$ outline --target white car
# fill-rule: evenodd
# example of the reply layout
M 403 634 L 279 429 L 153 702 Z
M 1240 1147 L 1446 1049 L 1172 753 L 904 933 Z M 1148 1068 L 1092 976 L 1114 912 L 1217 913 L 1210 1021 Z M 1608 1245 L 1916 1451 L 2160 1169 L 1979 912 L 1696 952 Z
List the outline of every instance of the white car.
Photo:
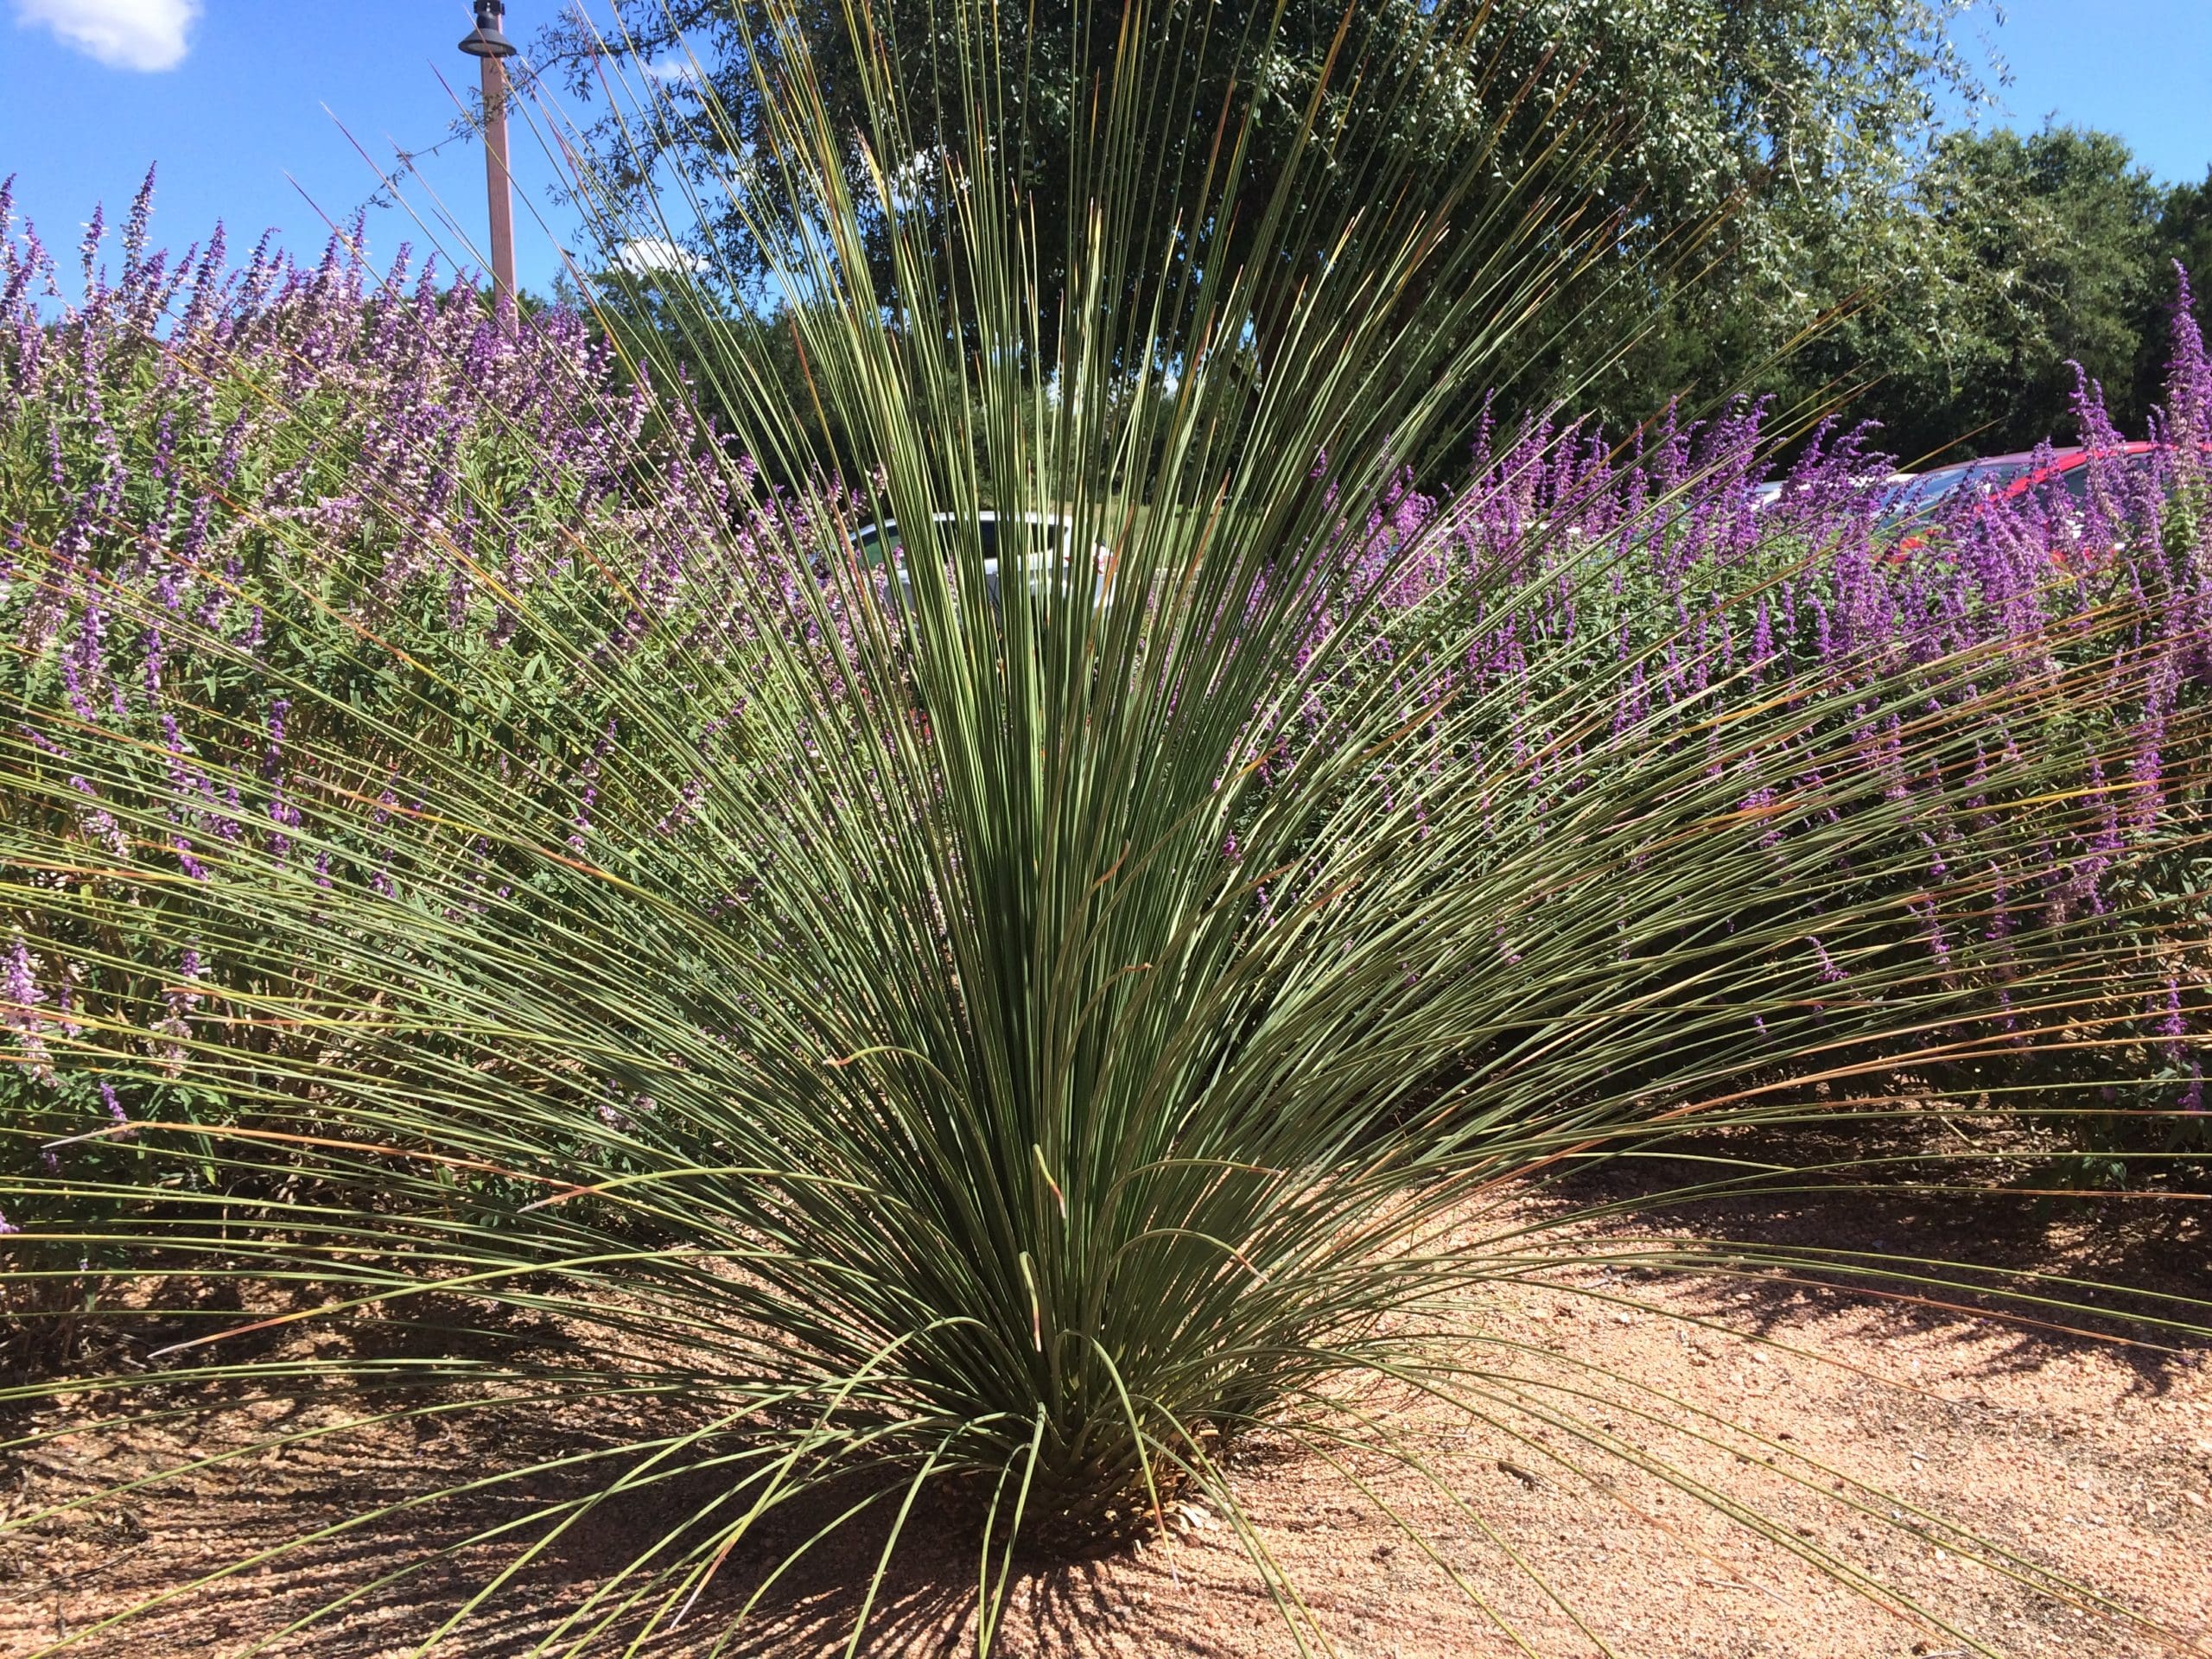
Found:
M 983 581 L 990 602 L 995 607 L 1000 596 L 1001 542 L 1018 536 L 1027 550 L 1022 556 L 1028 569 L 1031 591 L 1040 594 L 1053 572 L 1072 570 L 1077 530 L 1070 517 L 1035 513 L 1004 514 L 987 510 L 977 513 L 975 525 L 983 556 Z M 853 537 L 853 543 L 863 563 L 873 569 L 889 564 L 899 582 L 902 603 L 912 604 L 912 587 L 901 554 L 908 543 L 895 520 L 868 524 Z M 1090 551 L 1098 601 L 1103 603 L 1108 596 L 1109 551 L 1096 543 Z M 948 530 L 940 531 L 938 538 L 949 556 L 963 551 L 962 541 Z M 932 525 L 949 527 L 961 524 L 961 516 L 942 512 L 931 516 Z

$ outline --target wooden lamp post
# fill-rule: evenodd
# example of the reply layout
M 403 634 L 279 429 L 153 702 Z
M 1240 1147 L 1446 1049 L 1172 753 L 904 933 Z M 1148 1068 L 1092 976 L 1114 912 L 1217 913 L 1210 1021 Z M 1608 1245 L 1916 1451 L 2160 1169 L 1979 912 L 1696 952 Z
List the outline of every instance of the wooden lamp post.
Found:
M 460 43 L 460 50 L 480 60 L 485 130 L 491 263 L 497 291 L 512 302 L 516 296 L 512 213 L 506 109 L 508 89 L 505 60 L 517 54 L 518 49 L 500 29 L 505 10 L 504 0 L 474 0 L 475 29 Z

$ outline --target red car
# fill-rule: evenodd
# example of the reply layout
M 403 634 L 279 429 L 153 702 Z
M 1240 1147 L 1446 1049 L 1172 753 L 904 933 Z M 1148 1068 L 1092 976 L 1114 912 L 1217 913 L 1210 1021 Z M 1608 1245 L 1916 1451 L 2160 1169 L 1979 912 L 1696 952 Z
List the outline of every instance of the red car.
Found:
M 2077 501 L 2088 500 L 2091 451 L 2082 447 L 2072 447 L 2051 450 L 2044 457 L 2032 451 L 1983 458 L 1934 468 L 1899 482 L 1885 503 L 1885 510 L 1897 517 L 1920 518 L 1962 489 L 1974 488 L 1986 497 L 2014 499 L 2052 480 L 2062 481 L 2069 495 Z M 2152 464 L 2136 458 L 2157 454 L 2167 446 L 2137 441 L 2103 453 L 2127 474 Z
M 2086 506 L 2090 498 L 2093 452 L 2083 447 L 2069 447 L 2041 453 L 2029 452 L 1982 458 L 1936 468 L 1913 476 L 1897 486 L 1884 501 L 1885 514 L 1894 523 L 1926 519 L 1943 503 L 1962 490 L 1974 490 L 1984 503 L 1993 500 L 2016 501 L 2056 483 L 2075 506 Z M 2171 453 L 2171 446 L 2134 441 L 2097 453 L 2107 478 L 2126 491 L 2156 475 L 2159 456 Z M 1897 543 L 1897 556 L 1923 546 L 1924 537 L 1909 534 Z

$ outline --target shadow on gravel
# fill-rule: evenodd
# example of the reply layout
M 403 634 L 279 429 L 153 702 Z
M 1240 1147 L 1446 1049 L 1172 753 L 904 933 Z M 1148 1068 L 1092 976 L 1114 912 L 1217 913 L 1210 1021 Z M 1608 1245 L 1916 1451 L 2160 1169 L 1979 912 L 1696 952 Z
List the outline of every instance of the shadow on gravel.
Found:
M 490 1404 L 435 1416 L 386 1418 L 93 1502 L 0 1539 L 0 1654 L 32 1653 L 68 1637 L 71 1656 L 218 1655 L 269 1641 L 294 1659 L 360 1659 L 409 1653 L 456 1620 L 438 1651 L 499 1659 L 544 1653 L 622 1654 L 658 1608 L 682 1606 L 682 1620 L 646 1643 L 653 1655 L 843 1655 L 865 1611 L 863 1654 L 972 1654 L 979 1555 L 975 1506 L 938 1493 L 917 1501 L 889 1567 L 874 1582 L 905 1484 L 849 1481 L 782 1504 L 721 1557 L 698 1590 L 620 1580 L 636 1562 L 715 1552 L 702 1516 L 733 1516 L 728 1463 L 638 1482 L 652 1453 L 624 1442 L 682 1432 L 682 1409 L 655 1412 L 647 1427 L 586 1404 L 529 1408 Z M 1147 1637 L 1140 1605 L 1107 1596 L 1108 1567 L 1017 1562 L 1001 1653 L 1089 1654 L 1107 1630 L 1142 1651 L 1206 1651 L 1165 1630 Z M 15 1455 L 0 1471 L 14 1515 L 97 1491 L 103 1475 L 138 1477 L 191 1461 L 194 1447 L 108 1436 L 87 1428 Z M 226 1400 L 189 1437 L 212 1449 L 347 1422 L 452 1396 L 416 1389 L 393 1398 Z M 729 1440 L 703 1445 L 691 1463 L 728 1459 L 740 1448 Z M 160 1604 L 112 1630 L 102 1623 L 149 1601 Z
M 1847 1120 L 1786 1132 L 1736 1129 L 1686 1136 L 1661 1147 L 1568 1172 L 1535 1194 L 1538 1209 L 1557 1219 L 1619 1205 L 1625 1211 L 1592 1223 L 1609 1241 L 1696 1242 L 1698 1260 L 1681 1268 L 1622 1268 L 1624 1277 L 1691 1278 L 1691 1306 L 1751 1334 L 1768 1335 L 1831 1311 L 1881 1306 L 1906 1330 L 2002 1323 L 2005 1366 L 2031 1370 L 2058 1353 L 2097 1347 L 2133 1368 L 2143 1389 L 2164 1393 L 2180 1372 L 2212 1361 L 2212 1197 L 2190 1192 L 2063 1191 L 2050 1185 L 2047 1153 L 1976 1131 L 1970 1116 L 1930 1110 L 1923 1116 L 1854 1126 Z M 1693 1192 L 1752 1161 L 1805 1172 L 1717 1196 Z

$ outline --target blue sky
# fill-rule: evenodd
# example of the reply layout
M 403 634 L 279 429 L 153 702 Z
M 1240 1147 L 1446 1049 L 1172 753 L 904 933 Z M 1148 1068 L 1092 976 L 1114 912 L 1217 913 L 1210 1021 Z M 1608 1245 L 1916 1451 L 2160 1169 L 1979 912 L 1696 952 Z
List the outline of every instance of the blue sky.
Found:
M 2013 85 L 1998 87 L 1998 124 L 2031 130 L 2053 114 L 2062 122 L 2116 132 L 2129 143 L 2139 161 L 2165 182 L 2200 181 L 2212 168 L 2212 0 L 2005 0 L 2004 24 L 1997 27 L 1986 5 L 1972 12 L 1957 35 L 1970 50 L 1992 43 L 2012 70 Z
M 472 85 L 475 65 L 454 49 L 472 20 L 465 0 L 0 0 L 0 175 L 18 174 L 16 203 L 58 249 L 73 243 L 96 199 L 119 213 L 149 162 L 161 162 L 156 239 L 179 247 L 224 218 L 236 246 L 273 225 L 296 251 L 312 255 L 327 235 L 324 216 L 343 217 L 377 189 L 378 178 L 346 137 L 348 130 L 381 162 L 396 144 L 422 149 L 443 137 L 455 110 L 440 73 L 457 89 Z M 2009 0 L 2001 28 L 1986 6 L 1967 16 L 1960 37 L 1971 52 L 1992 43 L 2014 69 L 1998 118 L 2031 128 L 2049 116 L 2118 131 L 2160 178 L 2200 180 L 2212 166 L 2212 0 Z M 435 222 L 435 195 L 469 235 L 480 235 L 484 173 L 480 149 L 461 143 L 420 162 L 426 186 L 412 193 L 432 226 L 426 232 L 394 209 L 372 214 L 370 245 L 379 259 L 404 238 L 464 251 L 454 231 Z M 543 291 L 560 267 L 553 236 L 531 219 L 554 173 L 527 130 L 516 130 L 519 277 Z M 512 0 L 508 33 L 523 41 L 554 10 L 556 0 Z M 556 231 L 569 222 L 549 207 Z
M 224 219 L 234 250 L 274 225 L 294 252 L 319 253 L 331 218 L 342 219 L 378 189 L 378 176 L 348 137 L 387 166 L 395 144 L 422 150 L 443 138 L 456 113 L 454 94 L 475 87 L 476 62 L 454 49 L 474 21 L 466 0 L 0 0 L 0 175 L 16 174 L 16 205 L 57 252 L 74 244 L 95 200 L 105 200 L 111 220 L 124 209 L 150 161 L 159 162 L 155 241 L 180 248 Z M 391 208 L 372 213 L 368 240 L 379 261 L 404 239 L 467 256 L 457 236 L 435 220 L 435 199 L 446 204 L 468 235 L 481 239 L 485 188 L 482 149 L 467 140 L 419 162 L 424 182 L 408 192 L 429 228 Z M 554 176 L 538 141 L 518 122 L 511 138 L 518 186 L 518 275 L 524 287 L 544 290 L 560 265 L 551 239 L 529 211 Z M 185 18 L 182 56 L 169 67 L 137 69 L 67 41 L 25 13 L 111 24 L 113 33 L 96 45 L 109 57 L 159 60 L 174 43 L 164 27 Z M 512 0 L 508 32 L 521 40 L 553 10 L 552 0 Z

